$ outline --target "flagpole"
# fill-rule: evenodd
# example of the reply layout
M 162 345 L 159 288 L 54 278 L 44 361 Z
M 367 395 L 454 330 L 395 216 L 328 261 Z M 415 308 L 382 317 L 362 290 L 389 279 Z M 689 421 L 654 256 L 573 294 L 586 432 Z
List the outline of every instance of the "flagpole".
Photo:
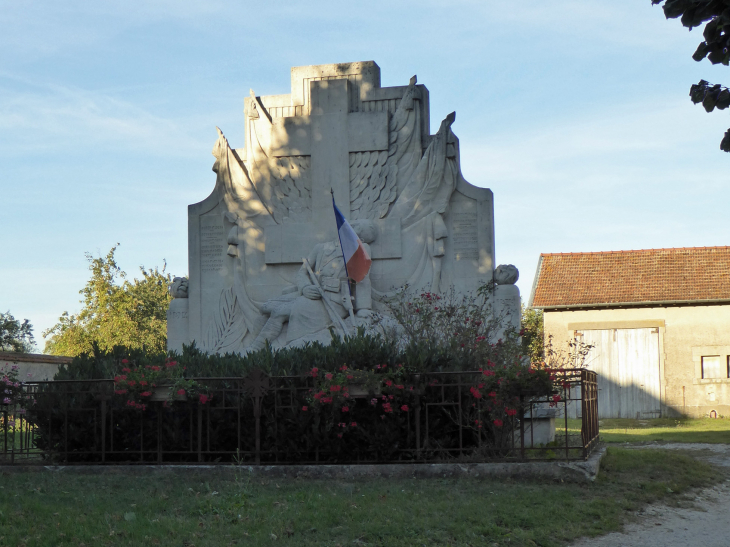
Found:
M 348 290 L 348 294 L 347 298 L 349 298 L 347 308 L 354 327 L 356 322 L 353 306 L 353 299 L 351 291 L 349 274 L 347 268 L 347 262 L 345 258 L 344 251 L 340 234 L 337 228 L 338 238 L 340 245 L 341 252 L 346 275 L 346 281 Z M 333 207 L 333 213 L 335 212 L 336 206 L 334 195 L 333 188 L 331 188 L 331 192 Z

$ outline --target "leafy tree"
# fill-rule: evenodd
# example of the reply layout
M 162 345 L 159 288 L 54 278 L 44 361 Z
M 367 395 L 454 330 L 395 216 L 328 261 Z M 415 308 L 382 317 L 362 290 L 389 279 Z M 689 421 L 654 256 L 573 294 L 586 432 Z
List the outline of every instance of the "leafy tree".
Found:
M 81 292 L 83 308 L 77 316 L 64 312 L 57 324 L 42 334 L 47 339 L 45 351 L 52 354 L 74 356 L 92 353 L 95 347 L 107 351 L 116 346 L 125 346 L 132 349 L 145 349 L 155 352 L 164 352 L 166 348 L 166 313 L 171 298 L 168 291 L 168 286 L 172 279 L 170 274 L 165 274 L 165 265 L 162 270 L 140 267 L 142 278 L 129 281 L 125 273 L 118 266 L 115 260 L 116 245 L 103 257 L 95 258 L 87 253 L 91 277 Z
M 32 351 L 35 343 L 32 332 L 33 328 L 28 319 L 24 319 L 22 323 L 14 318 L 9 311 L 5 313 L 0 313 L 0 351 L 11 352 L 28 353 Z
M 651 0 L 654 5 L 664 3 L 663 10 L 667 19 L 681 17 L 682 24 L 691 30 L 705 23 L 703 34 L 704 40 L 699 45 L 692 57 L 696 61 L 700 61 L 706 57 L 713 64 L 721 63 L 727 67 L 730 63 L 730 0 Z M 721 110 L 730 106 L 730 90 L 726 87 L 719 84 L 711 84 L 703 79 L 691 86 L 690 93 L 691 100 L 696 104 L 701 102 L 708 113 L 716 108 Z M 730 130 L 729 128 L 721 142 L 720 149 L 726 152 L 730 152 Z
M 543 362 L 545 358 L 544 339 L 544 318 L 543 311 L 535 309 L 529 308 L 523 306 L 522 311 L 521 323 L 522 329 L 522 343 L 523 351 L 530 359 L 531 363 L 539 363 Z

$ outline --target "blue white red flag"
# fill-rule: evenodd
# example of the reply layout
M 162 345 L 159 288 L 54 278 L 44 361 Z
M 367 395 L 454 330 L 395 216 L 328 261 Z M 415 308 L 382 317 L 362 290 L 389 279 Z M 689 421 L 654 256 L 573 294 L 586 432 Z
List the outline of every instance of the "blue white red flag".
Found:
M 357 282 L 361 282 L 366 276 L 369 271 L 372 261 L 359 238 L 354 230 L 344 217 L 336 205 L 333 198 L 333 204 L 337 225 L 338 233 L 346 269 L 346 275 Z

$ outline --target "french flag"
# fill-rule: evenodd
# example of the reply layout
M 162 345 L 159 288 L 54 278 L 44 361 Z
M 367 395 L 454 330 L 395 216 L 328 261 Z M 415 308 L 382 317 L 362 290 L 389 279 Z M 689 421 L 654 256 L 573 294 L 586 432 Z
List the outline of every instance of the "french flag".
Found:
M 367 275 L 371 265 L 372 261 L 354 230 L 337 207 L 333 198 L 333 204 L 336 220 L 339 238 L 344 259 L 346 272 L 347 276 L 357 282 L 361 282 Z

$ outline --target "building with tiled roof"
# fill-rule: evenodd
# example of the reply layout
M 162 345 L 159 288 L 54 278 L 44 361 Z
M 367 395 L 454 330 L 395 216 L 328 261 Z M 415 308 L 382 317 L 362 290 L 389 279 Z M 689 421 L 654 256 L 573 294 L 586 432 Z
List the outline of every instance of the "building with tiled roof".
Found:
M 677 248 L 603 252 L 541 254 L 528 306 L 544 310 L 546 336 L 552 335 L 555 345 L 576 338 L 594 346 L 587 361 L 589 367 L 600 373 L 599 414 L 604 417 L 650 417 L 675 414 L 707 415 L 712 413 L 730 415 L 730 246 L 718 247 Z
M 531 298 L 531 306 L 540 309 L 624 305 L 628 306 L 661 303 L 730 302 L 730 247 L 679 248 L 605 252 L 541 254 Z

